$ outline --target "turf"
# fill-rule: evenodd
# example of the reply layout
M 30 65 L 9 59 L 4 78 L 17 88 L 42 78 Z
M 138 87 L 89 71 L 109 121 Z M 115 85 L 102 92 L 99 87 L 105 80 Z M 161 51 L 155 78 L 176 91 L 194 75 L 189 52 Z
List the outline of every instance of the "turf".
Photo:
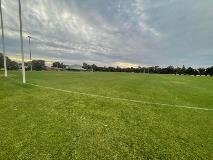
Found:
M 149 104 L 137 103 L 115 99 L 108 99 L 75 93 L 69 93 L 52 90 L 29 85 L 30 84 L 22 85 L 20 72 L 11 72 L 9 78 L 0 77 L 0 159 L 93 159 L 200 159 L 213 159 L 213 111 L 200 110 L 174 107 L 173 105 L 182 105 L 186 106 L 213 109 L 213 78 L 207 77 L 176 76 L 172 75 L 153 75 L 122 73 L 96 73 L 62 72 L 27 72 L 27 82 L 48 87 L 103 96 L 121 98 L 157 103 L 169 104 L 172 106 L 165 106 L 154 104 Z

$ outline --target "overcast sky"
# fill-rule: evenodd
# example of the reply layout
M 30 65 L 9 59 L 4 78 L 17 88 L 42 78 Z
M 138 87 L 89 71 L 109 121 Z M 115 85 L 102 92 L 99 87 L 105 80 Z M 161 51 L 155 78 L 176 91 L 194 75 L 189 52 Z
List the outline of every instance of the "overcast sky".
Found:
M 32 41 L 33 57 L 52 61 L 59 60 L 68 64 L 87 62 L 91 64 L 121 66 L 141 66 L 158 65 L 162 66 L 171 65 L 180 66 L 184 65 L 189 66 L 208 66 L 213 65 L 213 0 L 22 0 L 24 37 L 29 34 L 33 37 Z M 6 48 L 7 54 L 13 58 L 19 59 L 20 55 L 19 39 L 18 0 L 2 0 L 3 15 L 4 19 L 6 42 Z M 27 40 L 25 37 L 24 47 L 26 58 L 29 54 Z

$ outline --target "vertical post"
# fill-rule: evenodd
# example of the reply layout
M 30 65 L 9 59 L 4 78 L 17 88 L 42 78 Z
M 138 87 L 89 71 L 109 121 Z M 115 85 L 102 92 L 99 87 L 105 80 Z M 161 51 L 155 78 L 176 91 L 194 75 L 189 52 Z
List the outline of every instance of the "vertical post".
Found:
M 22 69 L 23 83 L 25 84 L 26 83 L 25 72 L 24 55 L 23 46 L 23 41 L 22 26 L 22 19 L 21 15 L 22 17 L 21 13 L 22 9 L 21 8 L 21 0 L 19 0 L 19 13 L 20 27 L 20 35 L 21 47 L 22 61 Z
M 2 5 L 1 0 L 0 1 L 0 7 L 1 21 L 2 35 L 2 44 L 4 59 L 4 63 L 5 77 L 7 77 L 7 64 L 6 60 L 5 47 L 4 31 L 3 16 L 2 9 Z
M 30 54 L 30 59 L 31 71 L 32 73 L 32 57 L 31 44 L 31 36 L 28 36 L 29 40 L 29 44 Z

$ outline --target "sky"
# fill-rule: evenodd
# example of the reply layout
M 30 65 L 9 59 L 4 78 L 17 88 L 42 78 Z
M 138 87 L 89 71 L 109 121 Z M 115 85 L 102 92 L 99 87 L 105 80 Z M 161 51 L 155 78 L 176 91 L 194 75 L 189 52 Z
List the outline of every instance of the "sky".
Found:
M 53 61 L 60 61 L 66 64 L 81 64 L 85 62 L 89 64 L 96 64 L 102 66 L 117 66 L 124 67 L 151 66 L 155 65 L 164 66 L 172 65 L 177 66 L 191 66 L 196 67 L 213 65 L 213 0 L 35 0 L 22 0 L 22 13 L 24 36 L 24 52 L 27 61 L 29 58 L 29 48 L 27 36 L 32 36 L 32 51 L 34 59 L 43 59 L 50 63 Z M 6 52 L 13 60 L 20 60 L 20 44 L 19 29 L 18 6 L 18 0 L 2 0 L 3 13 L 6 47 Z

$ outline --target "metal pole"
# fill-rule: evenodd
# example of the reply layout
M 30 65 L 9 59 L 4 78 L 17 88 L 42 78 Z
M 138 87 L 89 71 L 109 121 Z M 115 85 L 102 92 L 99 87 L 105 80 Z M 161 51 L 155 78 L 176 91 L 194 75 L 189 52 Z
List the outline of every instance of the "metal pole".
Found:
M 22 69 L 23 83 L 25 84 L 26 83 L 25 72 L 24 56 L 23 45 L 23 41 L 22 26 L 22 19 L 21 15 L 22 17 L 21 12 L 21 1 L 19 0 L 19 13 L 20 27 L 20 35 L 21 47 L 22 61 Z
M 29 44 L 30 52 L 30 60 L 31 70 L 32 72 L 32 57 L 31 44 L 31 36 L 28 36 L 29 40 Z
M 4 63 L 5 77 L 7 77 L 7 64 L 6 60 L 5 47 L 4 31 L 3 17 L 2 10 L 2 5 L 1 0 L 0 1 L 0 7 L 1 21 L 2 35 L 2 43 L 3 51 L 4 59 Z

